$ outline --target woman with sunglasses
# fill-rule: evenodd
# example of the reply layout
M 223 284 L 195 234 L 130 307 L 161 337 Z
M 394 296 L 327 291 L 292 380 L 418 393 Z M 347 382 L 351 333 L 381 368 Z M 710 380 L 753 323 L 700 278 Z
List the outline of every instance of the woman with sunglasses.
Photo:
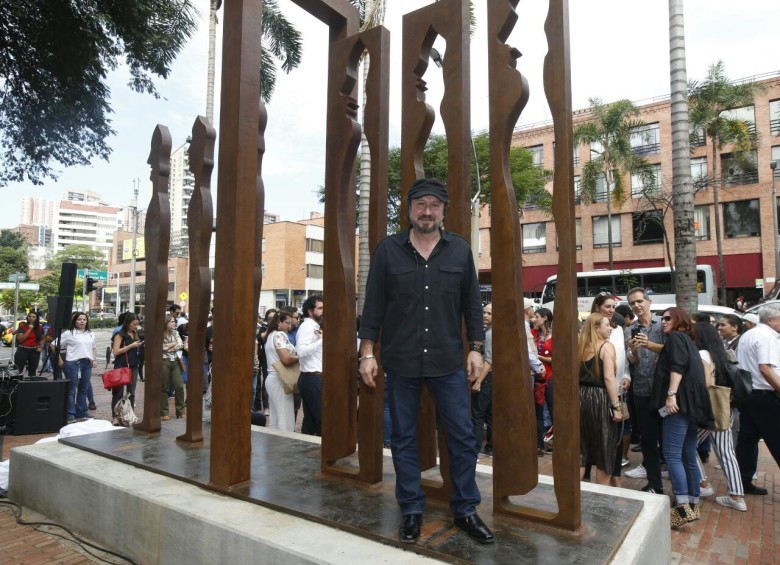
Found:
M 707 390 L 703 363 L 695 344 L 696 334 L 692 320 L 683 308 L 671 307 L 664 312 L 662 318 L 662 329 L 668 338 L 657 360 L 653 392 L 653 398 L 662 420 L 662 446 L 675 497 L 675 503 L 671 511 L 671 527 L 679 527 L 700 518 L 700 486 L 701 476 L 696 460 L 697 434 L 699 428 L 714 429 L 714 418 Z

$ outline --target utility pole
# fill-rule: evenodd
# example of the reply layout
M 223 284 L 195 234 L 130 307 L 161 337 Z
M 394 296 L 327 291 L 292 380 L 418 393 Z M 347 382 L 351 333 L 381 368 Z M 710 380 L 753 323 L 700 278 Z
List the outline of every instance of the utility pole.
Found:
M 88 314 L 87 301 L 87 293 L 86 291 L 89 274 L 89 269 L 85 267 L 83 270 L 82 287 L 82 311 Z
M 131 263 L 130 284 L 129 311 L 135 314 L 136 274 L 137 240 L 138 216 L 138 198 L 140 178 L 133 179 L 134 191 L 134 198 L 131 203 L 132 211 L 132 240 Z

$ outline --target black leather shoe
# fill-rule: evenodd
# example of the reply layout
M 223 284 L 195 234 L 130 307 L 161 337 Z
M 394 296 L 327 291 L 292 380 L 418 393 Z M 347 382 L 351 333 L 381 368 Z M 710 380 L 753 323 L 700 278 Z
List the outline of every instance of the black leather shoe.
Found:
M 420 537 L 420 530 L 422 522 L 422 514 L 409 514 L 403 516 L 401 525 L 399 528 L 399 540 L 404 543 L 416 543 Z
M 764 488 L 755 486 L 753 483 L 745 483 L 744 486 L 744 493 L 751 495 L 768 495 L 768 490 Z
M 471 515 L 466 517 L 456 517 L 454 520 L 455 525 L 466 532 L 468 535 L 481 543 L 494 543 L 494 537 L 492 533 L 476 513 Z

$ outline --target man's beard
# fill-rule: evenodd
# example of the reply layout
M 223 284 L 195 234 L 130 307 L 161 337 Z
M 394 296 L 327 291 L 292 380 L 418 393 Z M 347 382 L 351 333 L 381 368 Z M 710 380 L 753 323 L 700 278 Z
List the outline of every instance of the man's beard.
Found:
M 413 229 L 421 234 L 427 235 L 434 233 L 438 231 L 442 226 L 442 222 L 436 222 L 431 219 L 433 223 L 429 226 L 423 225 L 417 221 L 412 219 L 411 222 Z

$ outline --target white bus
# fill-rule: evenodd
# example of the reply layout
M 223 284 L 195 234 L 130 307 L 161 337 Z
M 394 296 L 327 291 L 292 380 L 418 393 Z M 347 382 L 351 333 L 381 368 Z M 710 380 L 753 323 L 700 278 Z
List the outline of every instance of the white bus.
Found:
M 657 267 L 620 270 L 601 270 L 581 272 L 577 273 L 577 307 L 579 312 L 589 312 L 595 296 L 602 292 L 610 292 L 625 301 L 627 292 L 634 287 L 646 288 L 653 302 L 674 304 L 676 300 L 672 273 L 670 267 Z M 717 290 L 712 267 L 708 265 L 697 265 L 698 304 L 703 305 L 717 304 Z M 543 307 L 553 310 L 556 291 L 557 275 L 552 275 L 546 282 L 540 301 Z

